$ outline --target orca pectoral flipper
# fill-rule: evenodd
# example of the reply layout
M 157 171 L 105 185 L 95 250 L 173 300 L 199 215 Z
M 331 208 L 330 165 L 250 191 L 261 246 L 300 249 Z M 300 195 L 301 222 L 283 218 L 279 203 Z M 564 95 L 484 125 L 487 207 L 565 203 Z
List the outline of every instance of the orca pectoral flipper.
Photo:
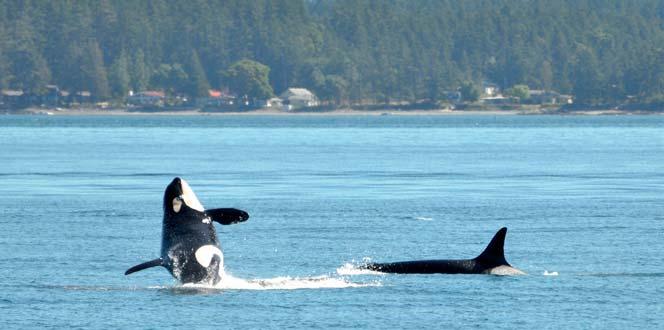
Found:
M 248 213 L 242 210 L 237 209 L 233 208 L 219 208 L 215 209 L 209 209 L 204 212 L 214 221 L 219 223 L 223 225 L 228 225 L 241 222 L 246 221 L 249 217 Z
M 129 274 L 143 270 L 149 268 L 157 266 L 163 266 L 163 260 L 162 258 L 158 258 L 153 260 L 139 264 L 128 269 L 125 273 L 125 275 L 129 275 Z

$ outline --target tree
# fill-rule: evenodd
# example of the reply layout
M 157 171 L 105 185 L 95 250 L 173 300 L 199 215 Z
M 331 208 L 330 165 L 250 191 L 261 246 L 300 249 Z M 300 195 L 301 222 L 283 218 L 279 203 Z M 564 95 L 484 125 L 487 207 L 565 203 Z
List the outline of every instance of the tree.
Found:
M 190 96 L 197 97 L 207 96 L 210 89 L 210 85 L 196 50 L 192 50 L 190 56 L 187 70 L 189 77 L 189 82 L 188 86 L 187 91 Z
M 97 100 L 105 100 L 111 97 L 111 92 L 108 80 L 106 69 L 104 64 L 103 55 L 98 43 L 95 41 L 90 41 L 87 46 L 86 52 L 81 62 L 81 71 L 84 73 L 83 78 L 84 79 L 83 84 L 88 86 L 93 97 Z
M 186 89 L 189 82 L 189 77 L 181 65 L 177 63 L 173 64 L 161 64 L 155 71 L 152 76 L 152 85 L 165 90 L 170 94 L 174 94 L 178 92 Z
M 2 37 L 0 37 L 0 89 L 4 89 L 8 87 L 11 79 L 10 70 L 8 60 L 3 49 L 5 45 L 4 41 Z M 5 36 L 4 28 L 0 22 L 0 35 Z
M 552 88 L 554 75 L 551 63 L 551 62 L 547 60 L 543 61 L 539 70 L 539 74 L 541 83 L 541 88 L 545 90 L 549 90 Z
M 520 85 L 515 85 L 505 91 L 507 95 L 519 98 L 520 101 L 523 101 L 529 99 L 530 95 L 530 91 L 528 86 L 527 85 L 519 84 Z
M 50 83 L 51 74 L 46 62 L 40 54 L 27 49 L 17 49 L 10 52 L 8 57 L 12 59 L 12 80 L 10 84 L 15 88 L 18 88 L 30 93 L 39 95 L 44 93 L 46 85 Z
M 245 59 L 234 63 L 223 74 L 224 80 L 228 85 L 231 90 L 241 96 L 246 96 L 250 98 L 263 99 L 268 99 L 274 95 L 273 90 L 269 83 L 269 77 L 270 68 L 258 62 Z
M 604 77 L 599 67 L 599 63 L 595 55 L 590 48 L 582 48 L 578 54 L 578 58 L 575 67 L 573 81 L 573 92 L 577 103 L 584 104 L 592 104 L 604 101 L 602 95 L 605 87 L 604 81 Z
M 462 94 L 462 99 L 466 102 L 474 102 L 478 100 L 480 95 L 480 91 L 479 90 L 475 84 L 469 81 L 465 81 L 467 82 L 462 83 L 460 88 L 461 96 Z
M 33 94 L 41 94 L 45 92 L 45 86 L 51 82 L 51 72 L 48 64 L 38 48 L 36 41 L 37 34 L 34 30 L 33 25 L 34 24 L 29 15 L 25 14 L 20 16 L 15 24 L 11 29 L 11 38 L 7 53 L 7 57 L 10 62 L 10 69 L 11 73 L 9 75 L 11 79 L 9 83 L 13 88 L 17 88 Z
M 1 51 L 3 50 L 0 50 L 0 89 L 4 89 L 8 87 L 10 79 L 10 74 L 9 69 L 6 64 L 7 62 L 6 58 L 2 52 Z
M 121 54 L 111 66 L 109 76 L 109 78 L 112 90 L 112 94 L 117 97 L 122 97 L 126 96 L 130 88 L 131 78 L 129 70 L 129 60 L 124 50 L 122 50 Z
M 148 87 L 150 79 L 150 71 L 146 62 L 145 56 L 142 49 L 138 49 L 138 50 L 134 56 L 132 64 L 131 77 L 131 85 L 134 91 L 144 91 Z
M 349 84 L 343 77 L 336 75 L 330 75 L 325 78 L 324 88 L 323 89 L 324 94 L 322 96 L 324 99 L 331 100 L 337 105 L 344 104 L 348 97 L 348 88 Z

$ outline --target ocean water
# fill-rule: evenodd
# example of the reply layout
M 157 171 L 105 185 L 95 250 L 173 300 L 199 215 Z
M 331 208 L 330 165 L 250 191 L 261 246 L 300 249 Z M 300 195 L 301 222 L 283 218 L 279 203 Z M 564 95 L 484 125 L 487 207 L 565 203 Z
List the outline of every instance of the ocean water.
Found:
M 664 328 L 664 116 L 577 117 L 565 116 L 233 116 L 100 117 L 0 116 L 0 324 L 5 328 L 134 328 L 157 329 L 180 328 L 504 328 Z M 237 207 L 250 212 L 249 222 L 217 228 L 229 277 L 219 288 L 181 286 L 159 267 L 124 276 L 126 268 L 159 256 L 163 190 L 174 176 L 186 178 L 206 208 Z M 530 275 L 515 277 L 475 275 L 383 275 L 359 272 L 356 267 L 367 260 L 379 262 L 431 258 L 472 258 L 481 252 L 494 233 L 503 226 L 509 227 L 505 249 L 508 262 Z

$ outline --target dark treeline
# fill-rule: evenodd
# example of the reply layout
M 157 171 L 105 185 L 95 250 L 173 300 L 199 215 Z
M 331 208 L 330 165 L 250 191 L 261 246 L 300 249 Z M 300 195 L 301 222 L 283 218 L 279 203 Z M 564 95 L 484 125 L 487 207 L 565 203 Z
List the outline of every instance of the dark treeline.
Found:
M 90 91 L 99 100 L 123 97 L 130 90 L 160 89 L 200 96 L 209 88 L 227 87 L 226 70 L 234 63 L 243 59 L 254 60 L 268 66 L 271 89 L 278 93 L 289 87 L 305 87 L 314 91 L 324 100 L 336 103 L 441 100 L 444 90 L 454 90 L 464 82 L 492 81 L 504 88 L 523 83 L 534 89 L 549 89 L 574 95 L 579 103 L 609 103 L 630 98 L 645 102 L 662 101 L 664 93 L 664 0 L 416 0 L 373 1 L 357 0 L 116 0 L 1 0 L 0 5 L 0 88 L 42 93 L 46 84 L 55 84 L 69 91 Z

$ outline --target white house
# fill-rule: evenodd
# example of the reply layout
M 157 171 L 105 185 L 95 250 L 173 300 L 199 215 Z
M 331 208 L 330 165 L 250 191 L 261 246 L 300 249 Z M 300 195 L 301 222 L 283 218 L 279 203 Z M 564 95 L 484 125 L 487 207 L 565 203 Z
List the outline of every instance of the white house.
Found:
M 497 84 L 490 82 L 486 80 L 482 82 L 482 93 L 486 96 L 490 97 L 497 96 L 499 91 L 499 88 Z
M 290 110 L 307 107 L 314 107 L 319 105 L 317 97 L 310 91 L 304 88 L 290 88 L 280 95 L 280 97 L 283 100 L 284 108 Z

